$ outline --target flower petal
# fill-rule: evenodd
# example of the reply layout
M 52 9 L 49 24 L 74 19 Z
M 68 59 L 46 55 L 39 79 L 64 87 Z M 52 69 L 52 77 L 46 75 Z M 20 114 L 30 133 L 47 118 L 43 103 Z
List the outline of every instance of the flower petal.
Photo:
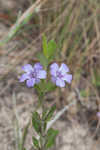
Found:
M 69 83 L 71 83 L 72 79 L 72 75 L 71 74 L 68 74 L 64 75 L 64 77 L 62 79 Z
M 31 79 L 30 79 L 26 81 L 27 87 L 33 87 L 35 83 L 35 79 L 33 78 Z
M 26 72 L 29 72 L 33 70 L 32 66 L 33 65 L 27 64 L 23 66 L 22 69 L 23 70 Z
M 59 69 L 59 67 L 57 63 L 53 63 L 50 67 L 50 71 L 51 75 L 56 76 L 56 73 Z
M 66 64 L 62 63 L 59 69 L 59 71 L 60 71 L 64 74 L 70 71 L 69 70 L 69 69 Z
M 100 117 L 100 112 L 96 112 L 98 113 L 96 114 L 99 119 Z
M 56 83 L 57 86 L 61 87 L 65 87 L 65 82 L 59 78 L 57 78 Z
M 45 79 L 47 74 L 45 70 L 39 70 L 38 75 L 37 73 L 37 78 L 41 79 Z
M 42 68 L 43 70 L 43 67 L 40 63 L 36 63 L 33 68 L 41 70 Z
M 52 76 L 51 78 L 52 82 L 56 84 L 56 77 Z
M 26 73 L 22 75 L 19 80 L 21 82 L 23 82 L 27 79 L 29 79 L 29 77 L 27 73 Z
M 35 83 L 38 84 L 40 81 L 40 79 L 35 79 Z

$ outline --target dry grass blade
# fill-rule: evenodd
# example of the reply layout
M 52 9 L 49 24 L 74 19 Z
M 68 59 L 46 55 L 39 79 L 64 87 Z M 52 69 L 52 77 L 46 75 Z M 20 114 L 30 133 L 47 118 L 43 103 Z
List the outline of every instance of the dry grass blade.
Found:
M 20 17 L 20 19 L 19 17 L 15 24 L 11 27 L 10 31 L 9 31 L 4 39 L 4 41 L 3 39 L 0 43 L 0 45 L 2 45 L 4 44 L 13 38 L 17 31 L 19 31 L 22 24 L 26 24 L 30 19 L 32 16 L 33 12 L 36 12 L 37 10 L 40 11 L 38 9 L 42 8 L 40 7 L 48 0 L 43 0 L 41 3 L 41 0 L 38 0 L 34 3 L 36 4 L 34 4 L 25 11 Z

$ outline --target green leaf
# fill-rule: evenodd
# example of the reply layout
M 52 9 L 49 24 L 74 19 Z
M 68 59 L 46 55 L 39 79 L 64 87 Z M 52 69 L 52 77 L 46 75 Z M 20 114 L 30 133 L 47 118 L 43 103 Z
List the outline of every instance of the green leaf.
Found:
M 47 149 L 53 146 L 55 142 L 56 137 L 58 134 L 58 130 L 53 130 L 55 129 L 50 128 L 47 133 L 46 140 L 46 147 Z
M 45 35 L 43 35 L 43 53 L 46 58 L 48 58 L 47 48 L 48 49 L 47 39 Z
M 56 105 L 54 104 L 50 109 L 45 118 L 46 121 L 48 121 L 52 118 L 53 114 L 54 113 L 56 109 Z
M 39 141 L 33 136 L 32 138 L 34 147 L 39 148 Z
M 47 82 L 43 80 L 38 84 L 39 89 L 41 89 L 41 92 L 45 93 L 43 92 L 47 93 L 45 92 L 50 92 L 56 89 L 56 86 L 50 81 Z
M 40 53 L 37 54 L 37 57 L 42 65 L 44 65 L 42 66 L 46 69 L 48 65 L 48 61 L 47 58 L 43 55 L 44 54 L 40 52 Z
M 48 112 L 48 108 L 45 108 L 42 113 L 42 119 L 45 120 L 45 116 L 46 117 Z
M 56 89 L 56 86 L 50 81 L 48 81 L 45 85 L 45 91 L 48 92 L 52 91 Z
M 41 122 L 40 117 L 38 113 L 39 112 L 34 112 L 32 116 L 32 124 L 36 132 L 39 133 L 41 132 Z
M 44 132 L 46 131 L 47 126 L 47 122 L 45 120 L 43 128 Z
M 57 46 L 54 40 L 50 40 L 48 44 L 47 52 L 47 56 L 49 56 L 46 58 L 50 58 L 54 56 L 55 54 L 55 53 Z
M 47 39 L 45 35 L 43 35 L 43 53 L 46 58 L 47 58 L 50 62 L 53 57 L 54 57 L 56 48 L 57 48 L 57 46 L 54 40 L 49 40 L 51 41 L 47 42 Z

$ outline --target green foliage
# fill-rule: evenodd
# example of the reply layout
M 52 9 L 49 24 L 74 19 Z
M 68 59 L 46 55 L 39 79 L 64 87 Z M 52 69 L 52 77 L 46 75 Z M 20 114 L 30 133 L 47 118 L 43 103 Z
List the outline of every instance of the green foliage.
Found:
M 58 133 L 58 130 L 55 130 L 51 128 L 46 131 L 47 122 L 50 121 L 56 109 L 56 105 L 54 105 L 49 109 L 44 109 L 42 114 L 42 118 L 40 120 L 40 115 L 36 112 L 33 113 L 32 118 L 32 124 L 35 130 L 40 136 L 43 140 L 43 133 L 45 136 L 45 142 L 44 140 L 45 144 L 45 148 L 47 149 L 53 146 L 53 145 L 55 141 L 55 139 Z M 33 139 L 33 144 L 36 149 L 39 149 L 41 144 L 39 144 L 39 140 L 37 140 L 33 135 L 32 141 Z
M 50 128 L 47 133 L 46 138 L 46 147 L 47 149 L 52 147 L 54 145 L 56 137 L 58 134 L 58 130 L 53 130 L 55 129 Z
M 37 54 L 37 57 L 41 64 L 43 65 L 44 69 L 47 69 L 48 66 L 53 59 L 55 55 L 57 46 L 56 47 L 56 43 L 52 40 L 51 39 L 48 43 L 47 40 L 47 39 L 45 35 L 43 37 L 43 44 L 42 42 L 43 46 L 43 53 L 41 52 Z
M 56 51 L 57 46 L 54 40 L 50 40 L 48 43 L 47 53 L 48 55 L 47 56 L 49 60 L 52 60 L 54 58 Z
M 37 57 L 42 65 L 43 65 L 44 69 L 46 69 L 48 65 L 48 60 L 47 59 L 42 52 L 41 52 L 37 54 Z
M 56 105 L 53 105 L 48 112 L 45 113 L 43 117 L 46 122 L 47 122 L 48 120 L 49 122 L 52 117 L 56 109 Z
M 92 80 L 93 85 L 97 86 L 95 87 L 100 87 L 100 72 L 95 69 L 94 68 Z
M 50 92 L 56 89 L 56 86 L 50 81 L 47 82 L 43 80 L 40 82 L 41 83 L 37 85 L 38 90 L 40 90 L 40 92 L 45 93 Z
M 32 139 L 34 147 L 39 149 L 39 142 L 33 135 Z
M 43 52 L 44 56 L 48 59 L 49 63 L 52 59 L 53 58 L 54 58 L 57 46 L 55 42 L 53 41 L 55 40 L 49 40 L 51 41 L 47 42 L 47 39 L 45 35 L 43 37 Z
M 45 90 L 46 92 L 50 92 L 56 89 L 56 87 L 51 81 L 47 81 L 49 82 L 45 83 Z
M 36 132 L 39 133 L 41 132 L 41 123 L 40 114 L 39 116 L 38 112 L 34 111 L 36 112 L 33 112 L 32 119 L 32 124 Z
M 45 133 L 47 126 L 47 122 L 45 120 L 43 126 L 43 130 Z
M 47 108 L 46 107 L 42 113 L 42 118 L 45 122 L 45 117 L 46 117 L 49 109 Z

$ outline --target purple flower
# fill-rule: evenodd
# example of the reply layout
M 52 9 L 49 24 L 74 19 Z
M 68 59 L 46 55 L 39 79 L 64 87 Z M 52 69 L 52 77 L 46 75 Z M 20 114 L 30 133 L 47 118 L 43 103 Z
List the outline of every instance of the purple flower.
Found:
M 45 79 L 46 78 L 46 74 L 47 74 L 45 70 L 43 70 L 43 66 L 39 63 L 36 63 L 32 68 L 32 65 L 28 64 L 26 64 L 26 65 L 22 67 L 22 70 L 26 71 L 25 72 L 20 78 L 20 82 L 24 82 L 26 79 L 26 83 L 27 87 L 34 87 L 34 85 L 39 83 L 40 81 L 40 79 Z
M 96 114 L 99 119 L 100 119 L 100 112 L 96 112 L 98 113 Z
M 69 73 L 68 75 L 69 69 L 66 64 L 62 63 L 60 67 L 59 67 L 57 63 L 53 63 L 50 67 L 50 72 L 52 76 L 51 78 L 52 82 L 56 84 L 57 86 L 61 87 L 65 87 L 65 82 L 71 83 L 72 77 L 71 73 L 70 75 Z

